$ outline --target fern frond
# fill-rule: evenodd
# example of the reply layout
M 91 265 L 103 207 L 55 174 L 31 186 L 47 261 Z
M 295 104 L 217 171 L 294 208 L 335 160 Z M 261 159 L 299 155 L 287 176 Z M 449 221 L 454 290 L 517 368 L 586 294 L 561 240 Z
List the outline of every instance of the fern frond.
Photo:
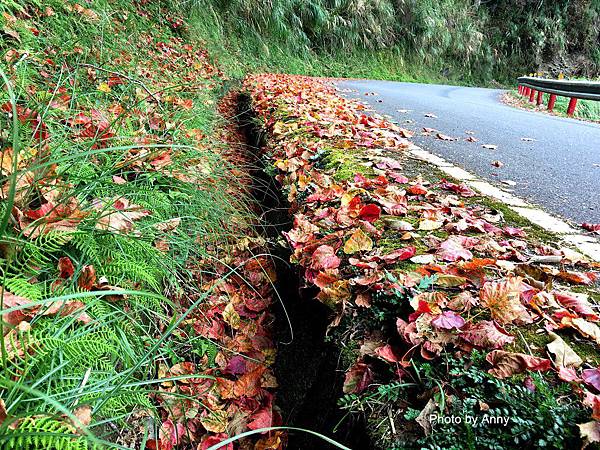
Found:
M 83 437 L 77 436 L 75 427 L 71 424 L 48 417 L 41 417 L 31 416 L 20 420 L 14 429 L 7 428 L 0 436 L 1 448 L 8 450 L 87 450 L 91 448 L 87 440 Z

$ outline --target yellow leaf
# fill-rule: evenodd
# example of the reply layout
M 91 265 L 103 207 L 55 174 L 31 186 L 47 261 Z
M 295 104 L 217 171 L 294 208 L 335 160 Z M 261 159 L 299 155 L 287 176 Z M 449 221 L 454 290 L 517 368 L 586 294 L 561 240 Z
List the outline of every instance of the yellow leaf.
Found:
M 100 83 L 97 88 L 98 91 L 106 93 L 110 93 L 111 91 L 111 90 L 110 86 L 106 83 Z
M 229 324 L 232 328 L 237 329 L 240 325 L 241 320 L 240 316 L 235 309 L 233 303 L 228 303 L 224 309 L 222 314 L 225 322 Z
M 372 250 L 373 246 L 373 242 L 369 236 L 360 229 L 357 229 L 350 237 L 346 242 L 344 246 L 344 252 L 347 254 L 352 254 L 356 253 L 360 251 L 368 251 Z
M 202 417 L 200 420 L 205 429 L 213 433 L 221 433 L 225 431 L 227 427 L 228 423 L 228 415 L 226 411 L 222 410 L 216 410 L 210 412 L 208 416 Z

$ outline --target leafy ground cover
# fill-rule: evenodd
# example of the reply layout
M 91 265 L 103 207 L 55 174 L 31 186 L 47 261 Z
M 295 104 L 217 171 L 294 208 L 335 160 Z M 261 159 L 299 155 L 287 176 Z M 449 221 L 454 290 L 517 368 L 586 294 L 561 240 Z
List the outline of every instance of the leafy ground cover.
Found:
M 0 159 L 1 163 L 0 252 L 1 297 L 0 448 L 12 449 L 142 448 L 168 450 L 175 448 L 205 449 L 237 433 L 277 424 L 272 392 L 276 384 L 271 369 L 275 351 L 270 336 L 273 266 L 265 254 L 265 243 L 255 230 L 256 210 L 249 194 L 249 167 L 230 117 L 236 114 L 231 96 L 220 102 L 226 78 L 202 47 L 187 41 L 184 21 L 173 9 L 155 1 L 0 1 L 0 76 Z M 260 448 L 279 448 L 282 438 L 279 432 L 251 440 Z
M 248 77 L 244 83 L 259 122 L 267 135 L 264 156 L 271 162 L 294 217 L 293 226 L 285 235 L 292 250 L 291 261 L 300 267 L 305 284 L 317 290 L 316 298 L 331 308 L 330 339 L 338 346 L 345 379 L 338 404 L 351 415 L 365 415 L 374 448 L 511 448 L 515 446 L 559 448 L 600 442 L 600 412 L 598 300 L 597 282 L 599 265 L 528 225 L 512 223 L 494 203 L 480 198 L 466 186 L 430 173 L 426 166 L 412 164 L 405 156 L 411 132 L 365 112 L 362 104 L 341 98 L 328 81 L 305 77 L 265 74 Z

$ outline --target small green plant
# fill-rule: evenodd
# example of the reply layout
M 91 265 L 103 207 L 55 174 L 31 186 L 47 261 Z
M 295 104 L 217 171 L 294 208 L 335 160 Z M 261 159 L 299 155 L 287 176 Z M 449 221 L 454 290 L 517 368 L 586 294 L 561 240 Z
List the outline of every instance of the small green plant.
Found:
M 470 358 L 457 359 L 447 356 L 442 364 L 414 364 L 425 389 L 434 389 L 442 385 L 446 396 L 446 409 L 440 406 L 439 419 L 434 422 L 432 433 L 418 440 L 418 444 L 423 448 L 438 449 L 460 449 L 464 448 L 509 449 L 517 446 L 532 445 L 537 448 L 564 448 L 578 443 L 578 432 L 574 424 L 584 421 L 588 414 L 579 407 L 568 383 L 553 384 L 540 374 L 532 373 L 528 385 L 524 385 L 522 378 L 498 379 L 487 373 L 483 367 L 485 354 L 474 350 Z

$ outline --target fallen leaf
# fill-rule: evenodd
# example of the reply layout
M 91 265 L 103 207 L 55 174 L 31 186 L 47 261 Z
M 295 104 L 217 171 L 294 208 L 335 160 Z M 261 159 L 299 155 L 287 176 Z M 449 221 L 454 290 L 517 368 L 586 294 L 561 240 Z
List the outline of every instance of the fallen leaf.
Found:
M 431 433 L 433 429 L 430 419 L 432 415 L 436 410 L 437 406 L 436 402 L 432 399 L 430 399 L 418 416 L 415 420 L 423 429 L 426 435 L 432 434 Z
M 581 376 L 584 381 L 587 385 L 592 386 L 598 391 L 600 391 L 600 368 L 593 369 L 587 369 L 583 370 Z
M 381 214 L 381 209 L 378 205 L 370 204 L 362 207 L 358 215 L 359 219 L 368 221 L 369 222 L 374 222 L 378 220 Z
M 75 271 L 75 269 L 71 260 L 69 257 L 60 257 L 58 263 L 59 277 L 65 279 L 71 278 Z
M 574 368 L 581 366 L 583 364 L 583 360 L 577 354 L 561 337 L 551 331 L 549 335 L 552 340 L 547 345 L 548 351 L 554 355 L 554 362 L 557 367 Z
M 600 234 L 600 223 L 596 224 L 590 223 L 583 223 L 582 222 L 581 227 L 588 231 L 595 232 L 599 234 Z
M 109 93 L 111 92 L 111 88 L 110 87 L 107 83 L 103 82 L 98 85 L 97 90 L 104 93 Z
M 488 348 L 499 349 L 508 344 L 511 344 L 515 338 L 491 321 L 481 321 L 474 324 L 470 323 L 461 330 L 460 337 L 470 344 L 480 348 Z
M 431 220 L 429 219 L 424 219 L 419 222 L 419 230 L 423 230 L 428 231 L 435 230 L 440 228 L 443 226 L 443 222 Z
M 466 323 L 464 319 L 459 315 L 452 311 L 445 311 L 440 315 L 439 315 L 432 320 L 431 323 L 435 328 L 447 330 L 458 329 L 462 328 Z
M 499 281 L 491 281 L 485 282 L 480 291 L 481 305 L 489 309 L 492 317 L 493 318 L 503 324 L 508 324 L 516 321 L 522 323 L 529 323 L 533 320 L 520 300 L 522 280 L 520 277 L 510 277 Z
M 455 236 L 450 236 L 447 240 L 441 243 L 437 252 L 436 251 L 436 256 L 445 261 L 453 262 L 462 259 L 467 260 L 472 259 L 473 255 L 470 251 L 464 248 L 459 238 Z
M 600 442 L 600 422 L 596 421 L 592 421 L 578 425 L 580 433 L 580 436 L 583 440 L 582 449 L 593 443 Z
M 375 350 L 375 354 L 381 358 L 389 362 L 394 363 L 398 362 L 400 359 L 396 355 L 392 347 L 388 344 L 385 345 L 381 347 L 379 347 Z
M 353 254 L 362 251 L 368 251 L 372 250 L 373 246 L 373 242 L 369 236 L 360 229 L 356 229 L 350 237 L 344 244 L 344 252 L 347 254 Z
M 73 414 L 77 419 L 79 423 L 73 424 L 78 427 L 82 424 L 85 428 L 90 425 L 92 418 L 92 407 L 89 405 L 82 405 L 75 410 Z
M 336 256 L 333 247 L 326 245 L 320 245 L 315 251 L 312 256 L 312 262 L 311 267 L 316 270 L 330 269 L 334 269 L 340 266 L 340 259 Z
M 357 362 L 349 369 L 345 376 L 343 387 L 343 392 L 346 394 L 357 394 L 362 392 L 369 386 L 373 379 L 373 375 L 369 366 L 363 362 Z
M 446 141 L 453 141 L 457 139 L 450 136 L 445 135 L 441 133 L 437 133 L 436 136 L 438 139 Z
M 528 370 L 541 371 L 548 371 L 551 367 L 551 361 L 548 359 L 536 357 L 520 353 L 513 353 L 501 350 L 494 350 L 486 356 L 486 360 L 494 367 L 487 372 L 498 378 L 506 378 L 516 374 L 524 372 Z
M 7 417 L 7 413 L 5 404 L 4 400 L 0 398 L 0 427 Z

